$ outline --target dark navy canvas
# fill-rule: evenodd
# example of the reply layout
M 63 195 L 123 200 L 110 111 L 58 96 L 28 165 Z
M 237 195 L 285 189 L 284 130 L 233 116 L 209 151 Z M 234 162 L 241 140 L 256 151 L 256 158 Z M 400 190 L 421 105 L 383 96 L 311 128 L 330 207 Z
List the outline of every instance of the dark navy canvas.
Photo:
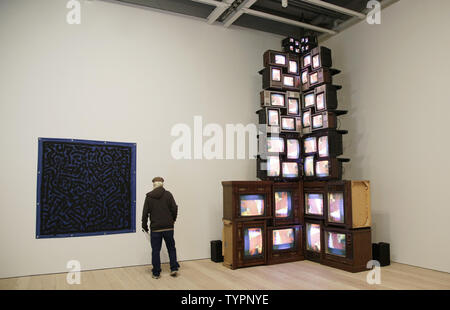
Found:
M 38 165 L 37 200 L 37 221 L 36 234 L 37 238 L 63 237 L 97 235 L 120 233 L 135 232 L 136 176 L 136 144 L 96 141 L 39 138 Z

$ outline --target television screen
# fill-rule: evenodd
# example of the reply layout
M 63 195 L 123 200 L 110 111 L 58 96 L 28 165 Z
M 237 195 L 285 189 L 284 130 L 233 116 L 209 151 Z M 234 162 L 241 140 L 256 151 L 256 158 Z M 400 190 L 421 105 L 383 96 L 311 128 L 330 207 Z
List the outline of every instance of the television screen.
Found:
M 312 84 L 316 84 L 318 81 L 318 74 L 316 71 L 314 74 L 313 72 L 310 76 L 310 83 Z
M 279 156 L 267 156 L 267 175 L 270 177 L 276 177 L 280 176 L 280 163 Z
M 243 216 L 263 216 L 265 211 L 265 199 L 264 195 L 241 195 L 240 198 L 240 215 Z
M 288 101 L 288 112 L 289 114 L 293 114 L 298 115 L 299 113 L 299 103 L 298 99 L 294 98 L 289 98 Z
M 328 157 L 329 155 L 328 138 L 328 136 L 323 136 L 318 138 L 318 147 L 319 157 Z
M 294 230 L 293 228 L 289 228 L 287 229 L 283 229 L 273 230 L 273 250 L 284 250 L 293 249 L 294 247 L 295 239 L 294 234 Z
M 306 128 L 311 126 L 311 111 L 305 111 L 303 114 L 303 127 Z
M 262 256 L 263 252 L 263 243 L 262 228 L 246 228 L 248 229 L 244 229 L 244 256 L 249 257 L 255 257 Z
M 328 177 L 329 175 L 329 161 L 327 160 L 325 161 L 317 161 L 316 164 L 316 173 L 318 177 Z
M 317 95 L 316 100 L 316 104 L 317 110 L 323 110 L 325 109 L 324 94 L 325 93 L 321 93 Z
M 344 194 L 341 192 L 334 192 L 332 193 L 328 193 L 328 220 L 329 222 L 338 223 L 344 223 Z
M 298 159 L 300 156 L 300 145 L 298 140 L 296 139 L 287 139 L 287 158 L 290 159 Z
M 316 69 L 320 67 L 320 61 L 319 54 L 318 54 L 314 56 L 312 60 L 312 65 L 314 69 Z
M 282 123 L 281 128 L 284 130 L 295 130 L 295 118 L 289 117 L 283 117 L 282 119 Z
M 289 61 L 289 72 L 292 73 L 296 74 L 298 71 L 298 65 L 296 61 Z
M 287 218 L 291 216 L 292 212 L 292 197 L 291 192 L 283 191 L 276 191 L 274 197 L 275 195 L 275 217 L 278 218 Z
M 275 62 L 276 64 L 285 65 L 286 63 L 286 57 L 283 55 L 275 55 Z
M 280 69 L 272 68 L 272 80 L 275 81 L 281 81 L 281 71 Z
M 274 93 L 276 94 L 271 94 L 271 105 L 275 106 L 284 107 L 285 105 L 285 96 L 282 94 L 278 94 Z
M 305 199 L 306 211 L 305 209 L 306 214 L 315 215 L 323 215 L 324 198 L 323 195 L 324 194 L 306 193 L 305 195 Z
M 314 176 L 314 157 L 312 156 L 305 158 L 304 164 L 305 176 L 309 176 L 310 177 Z
M 306 67 L 311 65 L 311 55 L 308 55 L 304 57 L 303 60 L 303 66 Z
M 277 110 L 268 110 L 268 125 L 271 126 L 279 126 L 279 111 Z
M 310 251 L 319 252 L 320 254 L 321 248 L 321 232 L 320 225 L 318 224 L 307 223 L 306 227 L 307 241 L 307 249 Z
M 312 94 L 305 95 L 305 108 L 307 108 L 311 107 L 315 105 L 315 97 L 314 93 L 310 93 Z
M 284 139 L 280 137 L 267 137 L 267 148 L 269 153 L 283 153 L 285 145 L 284 144 Z
M 319 128 L 323 127 L 323 116 L 324 115 L 321 114 L 313 116 L 312 122 L 313 124 L 313 128 Z
M 294 162 L 284 162 L 283 161 L 282 166 L 283 177 L 290 178 L 297 178 L 298 176 L 299 171 L 298 170 L 298 163 Z
M 283 79 L 283 83 L 285 86 L 294 87 L 294 77 L 290 76 L 284 76 Z
M 307 71 L 303 71 L 301 75 L 302 80 L 302 84 L 304 84 L 308 83 L 308 73 Z
M 346 255 L 346 235 L 341 233 L 329 232 L 327 232 L 327 240 L 326 253 L 329 254 L 345 257 Z
M 304 153 L 307 154 L 318 152 L 317 151 L 316 137 L 310 137 L 304 139 Z

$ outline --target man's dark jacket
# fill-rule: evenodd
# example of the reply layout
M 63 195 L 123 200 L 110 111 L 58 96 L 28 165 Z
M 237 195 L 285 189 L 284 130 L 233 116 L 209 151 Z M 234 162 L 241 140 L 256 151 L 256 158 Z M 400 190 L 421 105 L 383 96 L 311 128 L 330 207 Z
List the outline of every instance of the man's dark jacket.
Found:
M 151 224 L 150 227 L 152 231 L 156 230 L 169 229 L 174 227 L 174 223 L 177 218 L 178 207 L 174 199 L 172 194 L 164 189 L 165 188 L 161 186 L 156 188 L 150 192 L 146 196 L 142 217 L 142 227 L 145 231 L 149 231 L 147 224 L 149 216 Z

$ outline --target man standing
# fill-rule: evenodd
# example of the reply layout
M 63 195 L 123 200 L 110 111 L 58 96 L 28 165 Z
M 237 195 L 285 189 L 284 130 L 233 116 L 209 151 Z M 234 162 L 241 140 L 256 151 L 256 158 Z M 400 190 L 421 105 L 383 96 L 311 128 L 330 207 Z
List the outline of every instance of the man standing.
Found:
M 163 238 L 164 240 L 169 254 L 170 262 L 171 276 L 176 277 L 180 266 L 177 261 L 174 234 L 174 224 L 177 218 L 178 207 L 171 193 L 163 188 L 164 179 L 160 177 L 156 177 L 152 180 L 154 189 L 146 195 L 142 217 L 142 229 L 148 233 L 148 220 L 150 216 L 150 227 L 151 231 L 150 235 L 152 251 L 152 263 L 153 267 L 152 271 L 154 279 L 159 279 L 161 271 L 160 254 Z

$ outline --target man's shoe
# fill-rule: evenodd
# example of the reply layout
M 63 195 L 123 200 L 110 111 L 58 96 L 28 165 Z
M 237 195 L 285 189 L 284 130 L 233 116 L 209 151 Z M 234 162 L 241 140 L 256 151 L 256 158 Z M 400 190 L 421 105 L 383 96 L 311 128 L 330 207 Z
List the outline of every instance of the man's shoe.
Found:
M 174 270 L 170 272 L 170 276 L 175 277 L 178 275 L 178 270 Z
M 162 276 L 158 275 L 152 274 L 152 278 L 157 279 L 158 279 Z

